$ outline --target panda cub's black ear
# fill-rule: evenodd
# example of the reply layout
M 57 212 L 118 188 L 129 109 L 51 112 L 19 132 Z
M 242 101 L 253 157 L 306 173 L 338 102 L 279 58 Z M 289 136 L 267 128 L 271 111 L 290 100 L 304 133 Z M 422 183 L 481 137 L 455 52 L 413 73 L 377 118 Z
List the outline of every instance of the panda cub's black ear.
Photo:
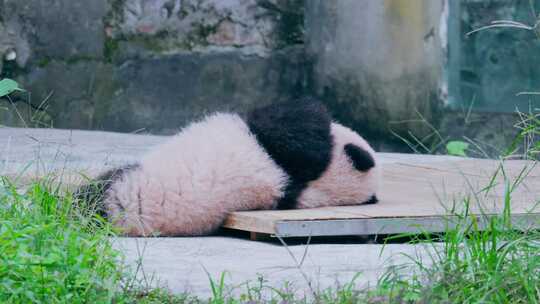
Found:
M 351 160 L 355 169 L 364 172 L 368 171 L 375 166 L 375 161 L 372 155 L 367 151 L 356 145 L 352 144 L 346 144 L 344 148 L 346 154 Z

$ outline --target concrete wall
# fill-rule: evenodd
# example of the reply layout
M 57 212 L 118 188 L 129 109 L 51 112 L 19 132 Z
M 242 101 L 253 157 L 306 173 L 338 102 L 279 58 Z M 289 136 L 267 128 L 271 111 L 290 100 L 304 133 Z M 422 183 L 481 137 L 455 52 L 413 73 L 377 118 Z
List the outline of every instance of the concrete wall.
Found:
M 540 97 L 527 95 L 515 96 L 520 92 L 540 91 L 540 70 L 536 67 L 540 66 L 540 41 L 537 30 L 518 29 L 509 27 L 503 28 L 493 28 L 476 32 L 468 35 L 472 31 L 487 25 L 496 20 L 511 20 L 532 26 L 537 22 L 538 11 L 540 4 L 540 0 L 522 1 L 492 0 L 488 1 L 472 0 L 456 1 L 456 8 L 450 11 L 450 42 L 457 51 L 450 53 L 450 59 L 452 63 L 448 68 L 449 73 L 455 76 L 450 79 L 450 95 L 452 105 L 457 107 L 462 106 L 467 107 L 471 106 L 476 110 L 496 112 L 514 112 L 517 106 L 523 111 L 528 111 L 530 104 L 534 108 L 540 106 Z
M 428 120 L 433 120 L 434 114 L 441 104 L 441 89 L 443 85 L 443 45 L 441 41 L 441 22 L 444 11 L 444 2 L 431 0 L 412 0 L 366 1 L 350 0 L 330 1 L 307 1 L 306 14 L 307 49 L 314 61 L 314 67 L 312 88 L 315 93 L 331 103 L 334 111 L 339 119 L 352 123 L 374 137 L 387 135 L 391 126 L 395 131 L 420 129 L 417 124 L 397 123 L 402 121 L 417 118 L 416 111 L 424 114 Z
M 511 112 L 521 102 L 515 95 L 517 86 L 529 90 L 537 89 L 538 71 L 533 63 L 540 59 L 536 54 L 538 39 L 530 39 L 535 33 L 531 31 L 514 32 L 515 38 L 507 39 L 509 29 L 483 32 L 474 37 L 468 37 L 464 34 L 472 29 L 499 19 L 518 20 L 534 25 L 534 5 L 540 6 L 540 1 L 529 1 L 431 0 L 342 0 L 336 1 L 312 0 L 306 2 L 306 49 L 313 64 L 309 91 L 321 97 L 329 104 L 336 117 L 370 139 L 380 150 L 411 151 L 406 139 L 420 152 L 445 152 L 445 142 L 449 140 L 473 141 L 469 155 L 481 157 L 498 156 L 504 153 L 519 131 L 514 126 L 520 117 Z M 479 97 L 490 99 L 495 106 L 486 111 L 481 107 L 469 108 L 465 98 L 449 91 L 449 82 L 452 89 L 456 87 L 456 78 L 460 87 L 473 88 Z M 467 69 L 475 71 L 482 81 L 471 87 L 462 76 Z M 492 109 L 505 109 L 499 105 L 502 101 L 510 112 L 493 113 Z
M 399 136 L 421 138 L 429 135 L 426 145 L 444 147 L 441 142 L 447 139 L 463 139 L 463 135 L 482 142 L 492 150 L 505 146 L 513 138 L 515 117 L 507 114 L 471 114 L 464 101 L 470 94 L 467 69 L 471 67 L 480 80 L 474 89 L 483 100 L 501 97 L 510 100 L 510 92 L 520 84 L 527 89 L 534 89 L 537 69 L 522 60 L 509 60 L 514 55 L 531 55 L 524 40 L 506 39 L 508 32 L 481 33 L 467 40 L 463 36 L 464 24 L 474 28 L 497 18 L 523 16 L 521 6 L 500 0 L 487 1 L 471 0 L 207 0 L 49 0 L 0 0 L 0 72 L 0 76 L 16 78 L 30 93 L 33 105 L 43 104 L 47 111 L 37 111 L 21 102 L 14 105 L 0 102 L 0 124 L 23 126 L 52 126 L 62 128 L 99 129 L 128 132 L 138 130 L 169 134 L 205 113 L 217 110 L 245 111 L 258 106 L 304 94 L 311 94 L 322 98 L 339 121 L 352 127 L 370 140 L 378 150 L 411 151 Z M 510 82 L 506 70 L 517 77 Z
M 303 53 L 303 0 L 91 0 L 0 0 L 0 59 L 0 76 L 17 79 L 31 94 L 31 101 L 35 106 L 43 102 L 47 112 L 36 111 L 20 102 L 15 106 L 0 103 L 0 124 L 19 125 L 39 125 L 63 128 L 100 129 L 129 132 L 141 129 L 155 133 L 172 133 L 189 121 L 209 111 L 221 110 L 244 111 L 257 106 L 303 93 L 306 80 L 303 67 L 307 66 Z

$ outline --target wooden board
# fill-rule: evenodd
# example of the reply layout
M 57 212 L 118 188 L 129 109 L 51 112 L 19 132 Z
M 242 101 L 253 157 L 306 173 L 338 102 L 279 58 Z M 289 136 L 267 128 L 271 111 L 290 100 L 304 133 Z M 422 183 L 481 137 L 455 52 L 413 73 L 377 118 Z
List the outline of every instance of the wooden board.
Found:
M 513 222 L 524 229 L 531 227 L 540 227 L 540 167 L 534 162 L 515 160 L 504 161 L 479 159 L 470 159 L 440 156 L 426 156 L 382 153 L 378 157 L 383 169 L 381 190 L 378 195 L 380 203 L 373 205 L 341 206 L 298 210 L 274 211 L 251 211 L 235 212 L 229 215 L 223 226 L 227 228 L 286 237 L 311 236 L 391 234 L 427 231 L 432 232 L 444 231 L 446 226 L 458 222 L 456 215 L 461 214 L 467 210 L 476 217 L 481 227 L 486 224 L 490 216 L 502 213 L 505 206 L 505 195 L 509 195 L 511 203 L 510 207 Z

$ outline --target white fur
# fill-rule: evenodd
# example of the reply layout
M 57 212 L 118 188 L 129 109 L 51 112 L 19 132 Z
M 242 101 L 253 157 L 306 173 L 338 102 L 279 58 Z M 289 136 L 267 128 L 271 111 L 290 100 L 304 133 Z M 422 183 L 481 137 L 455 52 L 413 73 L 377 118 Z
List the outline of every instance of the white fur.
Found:
M 287 175 L 268 155 L 261 147 L 244 122 L 238 115 L 218 113 L 192 124 L 142 159 L 139 168 L 130 171 L 118 181 L 114 183 L 107 193 L 104 201 L 109 215 L 114 223 L 124 229 L 125 234 L 135 236 L 156 234 L 168 236 L 206 235 L 220 226 L 228 213 L 232 211 L 274 208 L 278 199 L 283 196 L 283 190 L 287 180 Z
M 331 125 L 331 133 L 334 141 L 333 145 L 331 162 L 326 170 L 320 178 L 309 183 L 307 187 L 300 196 L 298 202 L 298 208 L 309 208 L 326 206 L 347 205 L 359 204 L 370 199 L 372 195 L 376 194 L 378 189 L 380 174 L 380 167 L 375 158 L 375 152 L 371 147 L 360 135 L 348 128 L 334 122 Z M 367 172 L 362 172 L 355 169 L 351 161 L 345 152 L 344 146 L 350 143 L 354 144 L 365 150 L 371 154 L 375 160 L 376 166 Z

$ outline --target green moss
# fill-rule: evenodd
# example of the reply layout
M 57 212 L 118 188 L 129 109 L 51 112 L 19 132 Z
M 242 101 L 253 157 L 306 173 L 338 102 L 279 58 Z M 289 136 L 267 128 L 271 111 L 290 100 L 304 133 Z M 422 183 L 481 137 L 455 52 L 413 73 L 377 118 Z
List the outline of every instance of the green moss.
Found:
M 110 9 L 107 15 L 103 19 L 103 23 L 106 28 L 114 28 L 117 24 L 121 24 L 124 20 L 124 8 L 127 0 L 109 0 Z M 103 56 L 106 62 L 112 62 L 114 56 L 119 47 L 119 41 L 117 41 L 122 39 L 110 37 L 106 37 L 105 40 L 103 50 Z
M 22 74 L 24 74 L 25 70 L 18 66 L 18 65 L 15 60 L 9 61 L 3 61 L 2 70 L 1 68 L 0 75 L 0 79 L 5 78 L 10 78 L 14 79 L 18 76 Z
M 51 58 L 47 57 L 45 57 L 38 60 L 37 65 L 38 67 L 43 68 L 50 64 L 51 60 Z
M 104 43 L 103 54 L 104 58 L 106 62 L 112 62 L 115 54 L 118 50 L 119 48 L 119 41 L 115 39 L 111 38 L 107 38 Z
M 76 55 L 63 59 L 54 59 L 50 57 L 44 57 L 40 59 L 36 62 L 36 65 L 40 68 L 45 68 L 49 65 L 54 61 L 62 62 L 69 65 L 74 64 L 81 62 L 92 61 L 100 61 L 100 58 L 92 57 L 93 56 L 80 55 Z
M 91 56 L 79 55 L 75 56 L 71 56 L 63 61 L 68 65 L 72 64 L 75 64 L 80 62 L 91 61 L 97 61 L 100 59 Z
M 95 83 L 92 92 L 90 92 L 91 96 L 88 119 L 91 123 L 92 128 L 102 129 L 107 119 L 115 109 L 114 101 L 113 103 L 115 93 L 122 89 L 121 88 L 113 76 L 114 72 L 114 67 L 111 65 L 104 65 L 96 71 Z
M 176 44 L 181 48 L 189 50 L 192 50 L 194 46 L 207 46 L 209 45 L 208 41 L 208 37 L 217 32 L 220 21 L 215 24 L 209 24 L 211 25 L 200 23 L 196 24 L 192 24 L 194 29 L 187 34 L 185 39 L 181 42 Z
M 82 56 L 78 55 L 80 56 L 72 56 L 66 59 L 65 62 L 68 64 L 75 64 L 84 61 L 95 61 L 100 59 L 94 57 L 88 56 Z
M 179 18 L 182 19 L 188 16 L 189 14 L 188 10 L 186 9 L 184 5 L 182 5 L 178 13 Z
M 181 40 L 177 40 L 177 33 L 166 30 L 162 30 L 152 35 L 145 34 L 133 35 L 124 38 L 120 41 L 125 41 L 139 46 L 146 50 L 158 53 L 161 53 L 172 50 L 184 50 L 191 51 L 196 46 L 207 46 L 208 44 L 207 38 L 217 32 L 217 25 L 209 25 L 199 24 L 194 25 L 194 29 L 187 34 L 185 38 Z M 118 47 L 118 41 L 116 41 L 116 45 L 110 45 L 105 49 L 117 51 Z M 111 58 L 110 50 L 106 58 Z
M 277 43 L 276 48 L 281 48 L 292 45 L 304 43 L 304 20 L 305 0 L 283 0 L 279 1 L 275 4 L 267 0 L 261 0 L 257 2 L 259 6 L 267 10 L 268 13 L 274 15 L 277 21 L 276 35 Z
M 302 44 L 304 41 L 304 16 L 303 5 L 300 7 L 294 6 L 294 9 L 290 11 L 286 11 L 281 17 L 281 21 L 278 27 L 279 35 L 279 39 L 281 43 L 285 46 L 297 44 Z
M 211 35 L 216 33 L 217 32 L 217 28 L 219 24 L 219 22 L 216 24 L 210 25 L 200 24 L 197 26 L 196 27 L 195 32 L 198 37 L 202 40 L 206 41 L 207 38 Z
M 153 35 L 147 35 L 143 34 L 139 35 L 133 35 L 125 39 L 127 41 L 140 46 L 145 49 L 148 50 L 159 53 L 170 49 L 170 34 L 168 31 L 162 30 Z
M 108 15 L 105 18 L 107 22 L 104 24 L 112 24 L 116 19 L 119 23 L 123 22 L 124 17 L 123 12 L 123 10 L 125 6 L 126 0 L 110 0 L 110 6 L 111 8 Z

